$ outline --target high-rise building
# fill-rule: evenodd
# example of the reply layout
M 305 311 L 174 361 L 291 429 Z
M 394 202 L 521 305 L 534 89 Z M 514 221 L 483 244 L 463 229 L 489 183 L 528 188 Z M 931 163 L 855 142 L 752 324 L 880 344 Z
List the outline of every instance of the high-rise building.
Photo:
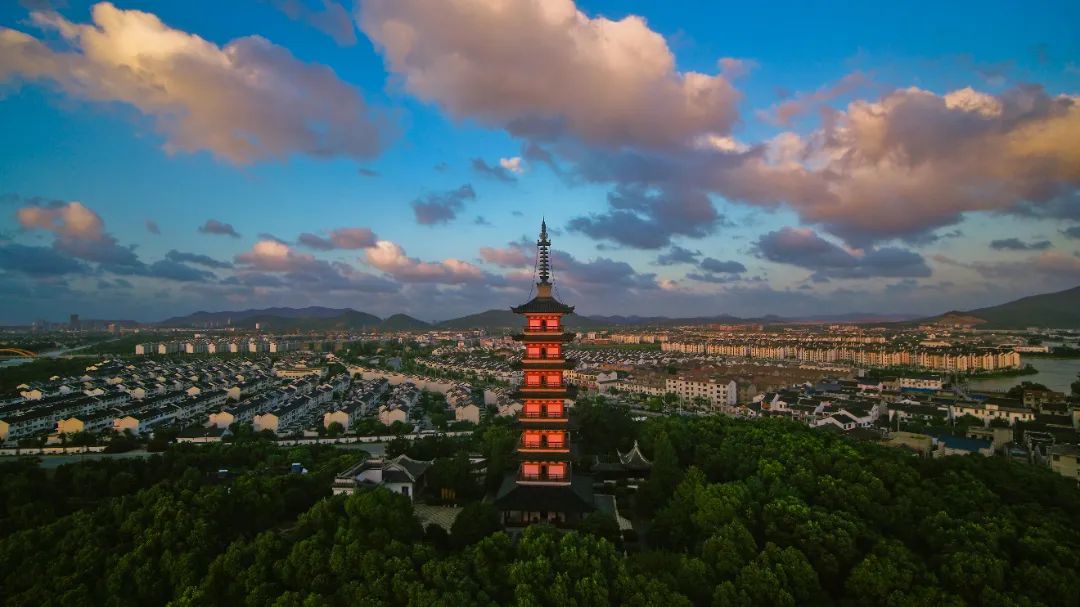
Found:
M 80 320 L 78 314 L 71 314 L 69 318 L 69 330 L 76 331 L 80 329 Z
M 543 522 L 559 525 L 573 525 L 594 508 L 591 478 L 573 473 L 572 448 L 570 437 L 569 412 L 566 401 L 572 394 L 564 378 L 564 371 L 573 367 L 574 361 L 565 357 L 564 345 L 574 337 L 563 330 L 562 318 L 574 310 L 554 298 L 550 261 L 550 241 L 543 221 L 538 242 L 538 279 L 535 298 L 510 310 L 525 317 L 524 331 L 514 337 L 524 344 L 524 355 L 518 364 L 523 371 L 523 382 L 515 395 L 523 405 L 518 417 L 521 433 L 516 449 L 517 469 L 504 480 L 494 503 L 502 513 L 504 524 L 512 526 Z

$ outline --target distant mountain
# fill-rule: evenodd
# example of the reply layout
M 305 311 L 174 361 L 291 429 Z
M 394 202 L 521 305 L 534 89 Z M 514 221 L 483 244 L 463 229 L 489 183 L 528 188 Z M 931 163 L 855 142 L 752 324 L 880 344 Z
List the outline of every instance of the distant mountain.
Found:
M 434 326 L 439 329 L 486 329 L 490 330 L 520 328 L 523 323 L 522 317 L 513 313 L 508 309 L 492 309 L 483 312 L 440 322 Z M 577 328 L 586 327 L 606 327 L 614 324 L 601 318 L 586 317 L 575 314 L 571 314 L 564 319 L 565 326 Z
M 214 312 L 199 311 L 185 316 L 168 318 L 158 325 L 170 327 L 190 327 L 225 326 L 230 323 L 235 325 L 239 322 L 254 317 L 265 317 L 298 319 L 339 317 L 346 312 L 356 310 L 330 308 L 317 306 L 301 308 L 276 307 L 272 308 Z
M 257 323 L 261 329 L 276 331 L 340 330 L 368 329 L 380 327 L 383 322 L 379 317 L 349 308 L 337 309 L 314 306 L 305 308 L 273 308 L 236 311 L 208 312 L 200 311 L 187 316 L 170 318 L 163 321 L 158 325 L 169 327 L 215 328 L 229 326 L 245 329 L 254 329 Z
M 408 315 L 399 313 L 391 316 L 383 320 L 380 325 L 380 328 L 392 331 L 402 331 L 425 330 L 431 328 L 431 324 Z
M 756 323 L 763 322 L 762 319 L 745 319 L 728 315 L 675 318 L 660 316 L 639 316 L 635 315 L 627 316 L 614 315 L 616 316 L 594 316 L 589 318 L 595 321 L 612 325 L 642 325 L 665 326 L 713 324 L 727 324 Z M 782 320 L 777 317 L 772 317 L 777 321 Z
M 908 321 L 922 323 L 970 324 L 983 328 L 1023 328 L 1029 326 L 1056 328 L 1080 328 L 1080 286 L 1064 291 L 1027 297 L 1000 305 L 962 312 L 953 311 L 934 317 L 914 321 L 910 315 L 892 314 L 854 313 L 787 318 L 771 315 L 754 318 L 742 318 L 726 314 L 683 318 L 659 316 L 594 316 L 570 315 L 565 318 L 565 325 L 574 328 L 607 328 L 632 325 L 663 326 L 718 324 L 887 323 Z M 377 316 L 349 308 L 341 309 L 314 306 L 303 308 L 275 308 L 214 312 L 201 311 L 185 316 L 168 318 L 157 325 L 165 327 L 217 328 L 229 325 L 252 330 L 257 322 L 262 329 L 274 331 L 360 330 L 420 331 L 432 328 L 443 329 L 513 329 L 522 326 L 522 319 L 507 309 L 494 309 L 432 324 L 401 313 L 382 319 Z
M 806 322 L 829 323 L 857 323 L 861 324 L 882 323 L 890 323 L 908 321 L 917 318 L 917 315 L 909 314 L 883 314 L 863 312 L 855 312 L 843 314 L 809 316 L 786 319 L 787 322 Z
M 366 330 L 377 329 L 389 331 L 420 331 L 433 328 L 446 329 L 513 329 L 522 326 L 522 318 L 506 309 L 494 309 L 433 324 L 402 313 L 391 315 L 385 319 L 349 308 L 339 309 L 314 306 L 303 308 L 274 308 L 213 312 L 200 311 L 186 316 L 169 318 L 157 324 L 164 327 L 217 328 L 229 326 L 244 329 L 254 329 L 257 323 L 262 330 L 277 331 Z M 776 324 L 788 322 L 869 322 L 900 319 L 883 315 L 857 314 L 826 316 L 803 319 L 787 319 L 776 316 L 766 316 L 758 318 L 743 318 L 727 315 L 675 318 L 660 316 L 585 316 L 573 314 L 565 318 L 565 325 L 574 328 L 608 328 L 622 326 L 669 326 L 715 324 Z
M 969 324 L 985 329 L 1014 329 L 1034 326 L 1050 328 L 1073 329 L 1080 328 L 1080 286 L 1062 291 L 1026 297 L 999 305 L 966 311 L 951 311 L 936 317 L 925 319 L 919 322 L 928 323 Z

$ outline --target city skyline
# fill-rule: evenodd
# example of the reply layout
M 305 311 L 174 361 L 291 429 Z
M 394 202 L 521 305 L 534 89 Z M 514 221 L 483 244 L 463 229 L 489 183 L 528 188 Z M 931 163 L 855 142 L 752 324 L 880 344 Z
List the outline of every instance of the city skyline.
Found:
M 0 127 L 9 143 L 0 152 L 0 324 L 84 317 L 151 321 L 192 312 L 285 306 L 349 307 L 382 316 L 402 312 L 430 321 L 523 303 L 533 285 L 535 228 L 545 217 L 555 240 L 552 263 L 559 289 L 585 314 L 795 316 L 865 312 L 926 314 L 985 306 L 1080 285 L 1080 45 L 1074 31 L 1080 7 L 1060 1 L 1037 12 L 1007 3 L 811 8 L 792 3 L 761 11 L 748 7 L 655 6 L 601 1 L 450 1 L 430 12 L 417 0 L 343 2 L 288 0 L 218 4 L 35 0 L 0 7 Z

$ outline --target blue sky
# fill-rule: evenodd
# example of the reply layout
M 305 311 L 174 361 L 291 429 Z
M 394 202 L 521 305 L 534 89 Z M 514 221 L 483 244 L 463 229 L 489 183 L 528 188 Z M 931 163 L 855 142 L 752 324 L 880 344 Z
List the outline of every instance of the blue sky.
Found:
M 919 314 L 986 305 L 1080 283 L 1080 38 L 1076 3 L 894 3 L 792 3 L 610 2 L 454 0 L 434 11 L 420 0 L 324 1 L 51 3 L 35 0 L 0 7 L 0 323 L 21 323 L 78 312 L 87 317 L 151 320 L 192 311 L 287 305 L 347 306 L 385 316 L 400 310 L 431 321 L 520 302 L 531 286 L 532 241 L 543 216 L 555 230 L 556 276 L 562 297 L 588 314 L 814 314 L 864 311 Z

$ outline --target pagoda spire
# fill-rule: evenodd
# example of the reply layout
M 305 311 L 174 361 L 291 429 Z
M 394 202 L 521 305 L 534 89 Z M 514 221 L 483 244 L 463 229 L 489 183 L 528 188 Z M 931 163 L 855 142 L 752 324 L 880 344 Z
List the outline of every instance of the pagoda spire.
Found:
M 550 268 L 550 247 L 551 243 L 548 237 L 546 223 L 546 219 L 542 219 L 541 229 L 539 239 L 537 242 L 538 248 L 540 285 L 549 285 L 551 273 Z

